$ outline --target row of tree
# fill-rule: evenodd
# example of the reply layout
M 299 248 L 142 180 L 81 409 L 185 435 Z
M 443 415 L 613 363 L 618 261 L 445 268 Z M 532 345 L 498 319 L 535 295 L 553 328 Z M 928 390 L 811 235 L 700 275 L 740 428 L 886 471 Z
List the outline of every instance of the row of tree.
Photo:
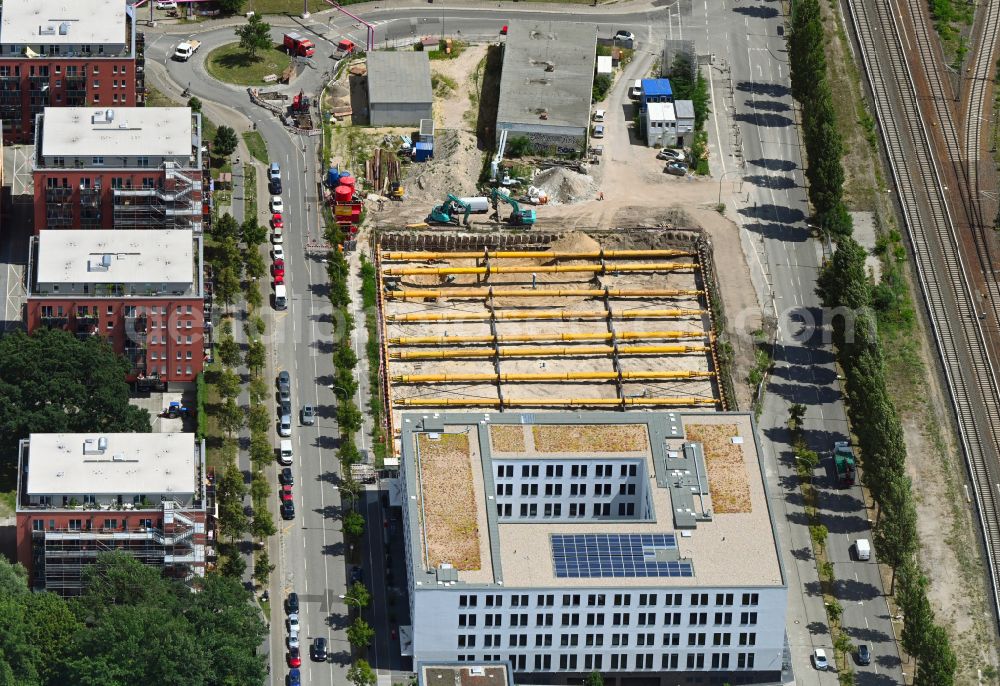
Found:
M 824 52 L 827 42 L 824 35 L 819 0 L 795 0 L 792 9 L 791 32 L 788 43 L 790 61 L 792 96 L 801 103 L 803 137 L 808 161 L 805 174 L 809 184 L 808 192 L 818 226 L 830 237 L 849 236 L 854 228 L 843 200 L 844 171 L 841 161 L 843 146 L 837 126 Z
M 198 592 L 193 594 L 183 581 L 164 578 L 156 567 L 147 567 L 123 552 L 99 554 L 96 563 L 85 568 L 83 595 L 68 600 L 49 592 L 34 593 L 29 589 L 26 570 L 0 556 L 0 683 L 24 686 L 130 686 L 134 684 L 170 684 L 180 686 L 215 686 L 264 683 L 267 673 L 264 659 L 249 648 L 261 644 L 267 631 L 259 612 L 247 602 L 247 593 L 237 581 L 215 574 L 192 581 Z
M 866 250 L 849 236 L 840 237 L 833 258 L 822 269 L 817 282 L 817 292 L 825 305 L 834 315 L 834 335 L 839 361 L 845 376 L 848 409 L 863 462 L 862 480 L 879 506 L 873 536 L 881 560 L 893 567 L 893 588 L 898 570 L 900 579 L 899 602 L 904 614 L 904 648 L 918 661 L 916 683 L 943 686 L 953 683 L 956 661 L 945 630 L 934 622 L 926 595 L 926 581 L 914 560 L 919 544 L 916 523 L 916 510 L 910 480 L 906 473 L 906 451 L 901 421 L 888 391 L 883 353 L 877 329 L 877 320 L 871 306 L 873 288 L 865 267 Z

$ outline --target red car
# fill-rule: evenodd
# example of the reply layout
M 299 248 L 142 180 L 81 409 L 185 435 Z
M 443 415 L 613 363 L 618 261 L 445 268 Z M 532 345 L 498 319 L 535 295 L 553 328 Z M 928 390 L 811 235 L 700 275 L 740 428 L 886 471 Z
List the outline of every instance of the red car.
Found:
M 282 501 L 293 501 L 292 486 L 290 485 L 282 485 L 280 493 L 280 497 Z
M 507 35 L 508 33 L 508 25 L 503 25 L 500 31 L 501 36 L 502 35 Z
M 272 228 L 283 228 L 283 216 L 279 213 L 275 213 L 272 217 L 271 222 Z
M 274 277 L 274 284 L 275 286 L 284 284 L 284 281 L 283 274 L 276 274 Z
M 283 277 L 285 272 L 285 267 L 283 259 L 275 259 L 272 265 L 272 274 L 276 277 L 280 276 Z
M 299 648 L 289 648 L 287 659 L 287 663 L 290 668 L 297 668 L 301 666 L 301 659 L 300 655 Z

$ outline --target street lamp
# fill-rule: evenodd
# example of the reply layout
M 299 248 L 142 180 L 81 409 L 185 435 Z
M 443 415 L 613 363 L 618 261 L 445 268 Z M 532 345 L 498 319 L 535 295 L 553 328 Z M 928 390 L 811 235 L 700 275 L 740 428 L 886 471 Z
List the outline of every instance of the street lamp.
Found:
M 359 600 L 355 598 L 345 595 L 338 595 L 338 598 L 342 600 L 347 604 L 353 604 L 361 609 L 362 606 Z
M 723 181 L 728 174 L 735 173 L 741 173 L 741 170 L 731 170 L 727 171 L 720 177 L 719 182 L 719 189 L 718 204 L 721 204 L 722 187 Z
M 303 0 L 303 10 L 302 15 L 301 15 L 303 19 L 307 19 L 310 17 L 310 13 L 308 9 L 308 0 Z

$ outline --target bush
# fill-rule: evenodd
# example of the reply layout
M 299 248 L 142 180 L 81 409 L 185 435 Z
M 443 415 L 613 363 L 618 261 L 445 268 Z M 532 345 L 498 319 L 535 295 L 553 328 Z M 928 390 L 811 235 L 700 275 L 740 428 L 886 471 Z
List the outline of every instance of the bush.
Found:
M 521 157 L 530 153 L 532 149 L 532 144 L 529 138 L 525 136 L 518 136 L 508 139 L 506 149 L 506 155 L 509 157 Z
M 605 99 L 613 83 L 612 77 L 607 74 L 598 74 L 594 80 L 592 90 L 592 99 L 595 103 Z
M 205 409 L 206 399 L 206 384 L 204 376 L 204 371 L 196 376 L 196 411 L 197 421 L 196 438 L 199 440 L 204 440 L 207 434 L 207 413 Z

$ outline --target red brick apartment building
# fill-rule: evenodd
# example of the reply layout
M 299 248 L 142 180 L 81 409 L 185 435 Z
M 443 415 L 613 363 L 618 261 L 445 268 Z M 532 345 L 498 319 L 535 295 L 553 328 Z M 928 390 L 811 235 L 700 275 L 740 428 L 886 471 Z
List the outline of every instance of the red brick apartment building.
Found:
M 45 231 L 32 239 L 28 270 L 27 325 L 29 332 L 41 326 L 66 329 L 81 337 L 97 335 L 105 337 L 116 351 L 125 356 L 130 365 L 128 380 L 156 385 L 164 383 L 192 383 L 202 370 L 211 341 L 205 330 L 206 306 L 210 313 L 210 297 L 206 303 L 202 238 L 188 230 L 66 230 Z
M 32 434 L 19 445 L 16 521 L 17 560 L 27 567 L 34 587 L 67 596 L 80 594 L 83 571 L 102 551 L 123 550 L 146 564 L 163 568 L 170 575 L 185 579 L 205 574 L 206 556 L 210 553 L 207 529 L 205 446 L 190 433 L 164 433 L 156 434 Z
M 4 143 L 29 143 L 33 141 L 36 116 L 47 107 L 77 107 L 89 105 L 100 107 L 144 105 L 144 34 L 137 34 L 133 8 L 123 0 L 5 0 L 0 11 L 0 114 Z
M 63 108 L 48 107 L 39 116 L 35 132 L 34 183 L 34 225 L 36 233 L 46 229 L 190 229 L 200 234 L 206 209 L 207 155 L 203 159 L 201 147 L 201 115 L 187 108 L 95 107 Z

